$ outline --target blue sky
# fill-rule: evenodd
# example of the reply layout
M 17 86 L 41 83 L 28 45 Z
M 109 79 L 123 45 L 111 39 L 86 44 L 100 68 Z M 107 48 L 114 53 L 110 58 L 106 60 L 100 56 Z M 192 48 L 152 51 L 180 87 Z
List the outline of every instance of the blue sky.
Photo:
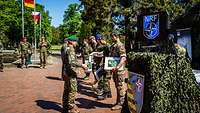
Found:
M 35 0 L 37 4 L 38 3 L 41 4 L 45 6 L 45 10 L 48 10 L 50 15 L 52 18 L 52 22 L 51 22 L 53 26 L 58 27 L 59 25 L 63 23 L 63 19 L 64 11 L 65 11 L 69 4 L 76 3 L 80 3 L 80 1 L 78 0 Z

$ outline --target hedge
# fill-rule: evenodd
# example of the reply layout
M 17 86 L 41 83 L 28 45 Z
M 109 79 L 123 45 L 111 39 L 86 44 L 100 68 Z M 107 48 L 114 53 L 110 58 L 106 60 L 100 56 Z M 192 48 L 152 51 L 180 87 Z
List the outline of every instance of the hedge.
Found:
M 127 58 L 129 71 L 135 72 L 138 73 L 145 75 L 144 99 L 143 104 L 142 113 L 200 113 L 200 88 L 197 83 L 195 77 L 192 72 L 192 69 L 190 64 L 184 56 L 176 56 L 172 54 L 147 53 L 137 52 L 130 52 Z

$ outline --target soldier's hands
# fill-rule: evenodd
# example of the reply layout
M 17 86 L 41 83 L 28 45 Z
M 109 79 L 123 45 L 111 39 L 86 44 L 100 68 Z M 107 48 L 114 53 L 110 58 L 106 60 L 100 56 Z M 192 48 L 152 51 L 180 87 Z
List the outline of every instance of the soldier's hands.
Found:
M 82 68 L 85 70 L 89 69 L 88 68 L 86 64 L 82 64 Z

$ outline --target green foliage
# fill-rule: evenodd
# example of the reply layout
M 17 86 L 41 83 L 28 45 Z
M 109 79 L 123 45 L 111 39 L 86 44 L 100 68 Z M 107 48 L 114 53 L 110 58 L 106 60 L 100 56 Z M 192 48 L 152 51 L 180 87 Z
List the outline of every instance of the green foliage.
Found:
M 6 47 L 11 46 L 17 46 L 22 36 L 22 16 L 21 3 L 20 1 L 12 0 L 1 0 L 0 3 L 0 37 Z M 37 11 L 40 11 L 42 15 L 42 35 L 46 36 L 47 38 L 50 43 L 52 39 L 52 33 L 50 23 L 51 23 L 51 19 L 49 16 L 48 11 L 45 11 L 43 6 L 39 4 L 36 4 L 36 7 Z M 34 24 L 31 14 L 34 10 L 31 8 L 24 7 L 24 20 L 25 36 L 27 36 L 29 42 L 32 42 L 34 35 L 33 30 L 34 32 Z M 39 23 L 36 27 L 37 33 L 37 40 L 39 40 Z
M 68 37 L 73 34 L 75 34 L 79 36 L 80 31 L 81 27 L 81 14 L 79 9 L 79 5 L 75 3 L 76 4 L 70 4 L 66 10 L 65 11 L 63 23 L 65 23 L 61 26 L 62 28 L 62 32 L 64 32 L 63 37 Z
M 61 36 L 61 32 L 60 27 L 55 28 L 55 27 L 52 26 L 52 36 L 53 34 L 52 41 L 52 45 L 58 45 L 62 43 L 63 41 L 62 37 Z
M 185 57 L 182 57 L 178 56 L 177 61 L 177 68 L 176 65 L 176 59 L 175 55 L 169 54 L 146 53 L 139 53 L 129 52 L 128 57 L 129 71 L 131 71 L 145 75 L 144 101 L 143 106 L 142 112 L 147 113 L 198 113 L 200 110 L 200 88 L 197 83 L 193 73 L 192 74 L 192 69 Z M 177 69 L 177 73 L 176 75 L 176 71 Z
M 20 8 L 17 7 L 20 5 L 20 4 L 14 0 L 6 0 L 8 1 L 3 0 L 3 1 L 1 0 L 0 3 L 0 36 L 1 40 L 3 40 L 4 45 L 11 44 L 18 40 L 20 35 L 18 32 L 20 32 L 20 28 L 21 24 L 20 18 L 17 17 L 20 17 Z
M 96 1 L 90 0 L 80 0 L 82 4 L 84 7 L 84 9 L 82 13 L 82 21 L 83 19 L 81 34 L 84 37 L 88 37 L 92 35 L 96 35 L 98 33 L 104 34 L 107 38 L 108 36 L 109 38 L 110 32 L 112 32 L 113 25 L 112 22 L 112 13 L 116 5 L 117 1 L 118 0 L 94 0 Z

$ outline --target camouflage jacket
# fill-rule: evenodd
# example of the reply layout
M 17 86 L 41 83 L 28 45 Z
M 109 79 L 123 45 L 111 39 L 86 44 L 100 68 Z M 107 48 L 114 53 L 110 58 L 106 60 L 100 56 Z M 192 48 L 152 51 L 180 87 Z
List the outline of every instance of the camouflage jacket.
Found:
M 20 42 L 19 49 L 19 50 L 22 54 L 26 54 L 30 53 L 31 49 L 31 44 L 28 42 Z
M 95 62 L 96 62 L 97 65 L 103 66 L 105 61 L 105 57 L 108 57 L 109 56 L 110 48 L 111 47 L 109 43 L 104 44 L 106 45 L 101 45 L 97 46 L 97 50 L 96 48 L 97 52 L 102 52 L 103 50 L 103 57 L 98 57 L 100 58 L 97 57 Z
M 113 57 L 121 57 L 119 58 L 123 57 L 126 57 L 126 51 L 124 45 L 124 44 L 119 41 L 117 42 L 112 44 L 111 48 L 110 49 L 110 56 Z M 123 66 L 124 67 L 125 67 L 125 62 Z M 122 69 L 124 70 L 124 68 Z
M 120 42 L 113 43 L 110 49 L 110 55 L 108 56 L 115 57 L 126 57 L 126 52 L 124 44 L 119 41 Z
M 79 63 L 75 52 L 75 48 L 71 45 L 69 45 L 66 51 L 66 53 L 64 61 L 65 69 L 70 72 L 72 72 L 70 71 L 76 72 L 78 67 L 81 67 L 81 63 Z
M 89 45 L 86 47 L 85 45 L 83 48 L 83 53 L 82 53 L 84 58 L 82 59 L 87 60 L 89 59 L 90 52 L 91 54 L 93 51 L 92 47 Z
M 47 44 L 46 40 L 45 42 L 41 42 L 39 43 L 40 51 L 41 52 L 46 52 Z
M 98 46 L 94 44 L 90 44 L 90 48 L 91 46 L 93 50 L 93 52 L 96 51 L 97 47 Z
M 63 44 L 61 48 L 61 58 L 64 64 L 64 61 L 67 49 L 69 49 L 69 48 L 67 44 Z

